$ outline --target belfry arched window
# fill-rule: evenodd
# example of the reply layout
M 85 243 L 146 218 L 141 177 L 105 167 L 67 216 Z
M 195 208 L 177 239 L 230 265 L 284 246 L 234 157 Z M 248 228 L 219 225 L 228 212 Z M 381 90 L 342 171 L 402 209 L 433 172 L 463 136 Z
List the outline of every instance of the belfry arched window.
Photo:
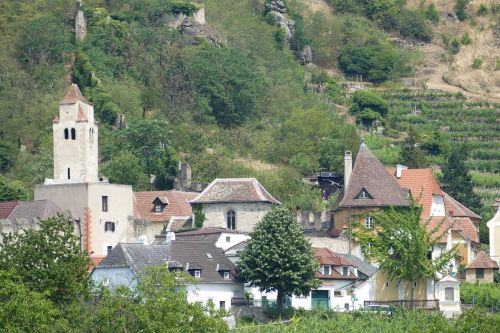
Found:
M 71 136 L 72 140 L 75 140 L 76 138 L 76 131 L 73 127 L 71 130 Z
M 64 138 L 67 140 L 69 137 L 69 132 L 67 128 L 65 129 L 64 130 Z
M 227 221 L 227 229 L 234 230 L 236 229 L 236 215 L 234 211 L 233 210 L 229 210 L 226 215 Z

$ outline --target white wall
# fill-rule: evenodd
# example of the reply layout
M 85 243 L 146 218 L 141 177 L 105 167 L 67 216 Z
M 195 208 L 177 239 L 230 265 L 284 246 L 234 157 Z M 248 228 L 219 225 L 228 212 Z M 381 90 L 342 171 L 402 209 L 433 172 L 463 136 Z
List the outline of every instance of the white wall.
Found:
M 202 210 L 205 215 L 205 219 L 203 223 L 203 227 L 208 227 L 227 228 L 227 224 L 226 215 L 229 210 L 233 210 L 236 215 L 236 231 L 249 232 L 253 231 L 253 227 L 257 224 L 272 207 L 271 203 L 261 202 L 257 202 L 255 203 L 222 203 L 202 204 Z
M 119 286 L 124 286 L 130 288 L 132 291 L 136 286 L 137 280 L 134 274 L 130 268 L 126 267 L 120 267 L 108 268 L 96 267 L 91 274 L 91 278 L 98 284 L 102 283 L 109 288 L 113 289 Z
M 188 301 L 192 303 L 196 302 L 200 302 L 206 305 L 210 298 L 214 304 L 216 309 L 219 309 L 220 301 L 224 301 L 226 310 L 231 308 L 231 298 L 244 298 L 243 289 L 243 283 L 209 284 L 205 283 L 201 283 L 197 285 L 190 285 L 186 288 Z
M 234 246 L 235 245 L 247 240 L 250 239 L 250 236 L 246 234 L 228 233 L 221 233 L 216 243 L 215 242 L 215 246 L 220 248 L 224 250 L 224 251 Z

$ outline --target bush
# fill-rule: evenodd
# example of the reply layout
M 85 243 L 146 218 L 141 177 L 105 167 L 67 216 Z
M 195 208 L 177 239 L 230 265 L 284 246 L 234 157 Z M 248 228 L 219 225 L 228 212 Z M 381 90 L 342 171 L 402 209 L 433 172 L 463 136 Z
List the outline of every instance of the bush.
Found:
M 472 40 L 468 32 L 464 32 L 461 37 L 460 40 L 460 42 L 461 44 L 466 46 L 472 43 Z
M 470 0 L 456 0 L 455 3 L 455 12 L 459 20 L 462 21 L 468 18 L 468 16 L 466 12 L 466 10 L 470 2 Z
M 480 4 L 479 9 L 478 7 L 477 15 L 479 16 L 483 16 L 487 14 L 488 13 L 488 9 L 486 5 L 484 4 Z
M 460 290 L 460 294 L 461 302 L 467 304 L 474 304 L 481 307 L 500 307 L 500 284 L 461 283 Z
M 425 13 L 425 17 L 430 21 L 434 23 L 437 23 L 439 20 L 439 14 L 436 9 L 435 5 L 432 2 L 428 7 Z
M 403 37 L 410 38 L 426 42 L 430 42 L 432 38 L 432 31 L 427 22 L 423 14 L 417 11 L 403 10 L 398 16 L 397 20 L 398 27 L 400 32 Z
M 376 83 L 380 83 L 389 79 L 394 73 L 399 55 L 393 46 L 386 43 L 376 42 L 373 44 L 368 44 L 360 46 L 353 43 L 348 44 L 340 50 L 339 59 L 340 68 L 347 74 L 354 75 L 362 75 L 369 81 Z
M 478 70 L 476 69 L 480 69 L 481 66 L 483 61 L 479 58 L 475 58 L 473 61 L 472 68 Z
M 383 118 L 388 112 L 388 104 L 386 100 L 379 94 L 375 92 L 371 91 L 356 91 L 353 96 L 353 105 L 350 109 L 351 113 L 355 114 L 360 122 L 365 125 L 370 125 L 374 122 L 372 121 Z
M 449 49 L 452 54 L 455 54 L 459 52 L 460 50 L 460 43 L 455 37 L 451 42 Z

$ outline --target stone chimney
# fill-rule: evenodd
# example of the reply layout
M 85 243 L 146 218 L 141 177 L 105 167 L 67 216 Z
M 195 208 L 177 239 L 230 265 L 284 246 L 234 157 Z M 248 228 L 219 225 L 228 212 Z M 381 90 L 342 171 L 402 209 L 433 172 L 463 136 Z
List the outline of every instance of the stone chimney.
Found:
M 344 190 L 347 189 L 348 183 L 349 183 L 352 172 L 352 155 L 351 151 L 347 151 L 345 152 L 344 165 Z
M 409 167 L 400 164 L 396 165 L 396 178 L 399 179 L 400 179 L 402 175 L 402 171 L 408 169 L 408 168 Z

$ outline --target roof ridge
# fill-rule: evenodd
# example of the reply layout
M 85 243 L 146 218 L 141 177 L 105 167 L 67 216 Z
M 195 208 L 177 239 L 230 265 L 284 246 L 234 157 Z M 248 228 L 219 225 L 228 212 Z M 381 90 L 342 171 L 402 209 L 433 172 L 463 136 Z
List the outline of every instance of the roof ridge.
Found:
M 258 196 L 261 200 L 267 200 L 267 199 L 263 194 L 260 188 L 260 184 L 256 178 L 253 178 L 252 181 L 253 184 L 255 189 Z

